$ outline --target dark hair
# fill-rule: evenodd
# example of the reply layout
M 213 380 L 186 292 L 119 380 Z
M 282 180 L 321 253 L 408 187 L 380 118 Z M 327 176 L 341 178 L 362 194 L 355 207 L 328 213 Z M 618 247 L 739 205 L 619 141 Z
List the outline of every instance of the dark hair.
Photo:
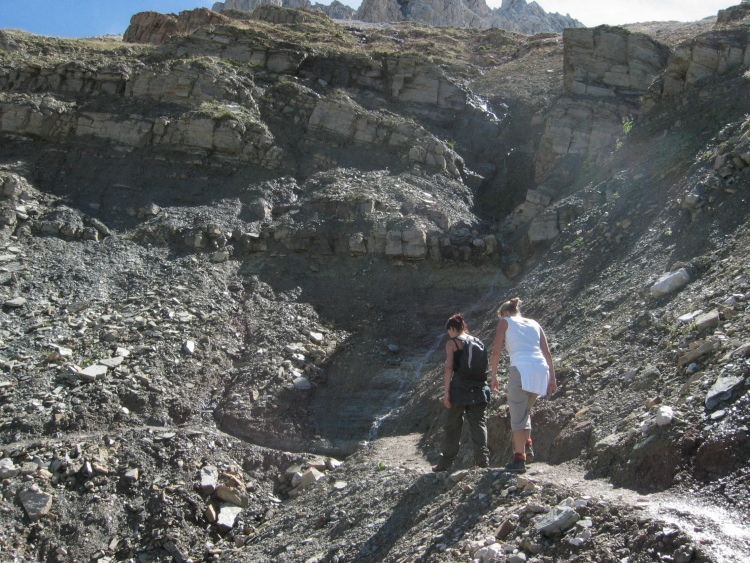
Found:
M 500 307 L 499 313 L 502 317 L 502 313 L 507 312 L 511 314 L 511 315 L 520 314 L 520 305 L 522 301 L 519 297 L 515 297 L 503 303 Z
M 461 313 L 457 313 L 452 315 L 449 319 L 446 324 L 446 330 L 452 328 L 459 332 L 468 332 L 468 327 Z

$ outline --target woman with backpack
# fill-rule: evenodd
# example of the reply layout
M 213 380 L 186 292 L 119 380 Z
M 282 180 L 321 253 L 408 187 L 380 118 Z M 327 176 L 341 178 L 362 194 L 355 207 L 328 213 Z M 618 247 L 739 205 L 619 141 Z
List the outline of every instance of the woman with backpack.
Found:
M 443 403 L 447 411 L 439 462 L 432 467 L 432 471 L 448 471 L 458 454 L 464 417 L 468 420 L 474 452 L 474 466 L 479 467 L 489 467 L 489 451 L 487 445 L 486 410 L 491 394 L 487 381 L 487 371 L 488 365 L 486 349 L 480 340 L 468 334 L 468 328 L 461 314 L 457 313 L 451 316 L 447 322 L 446 329 L 448 336 L 445 346 L 446 356 L 444 372 L 444 388 Z
M 545 333 L 536 321 L 521 316 L 520 308 L 521 300 L 517 297 L 503 303 L 499 310 L 499 318 L 493 345 L 491 368 L 491 387 L 493 391 L 499 391 L 499 383 L 497 375 L 499 361 L 504 345 L 510 357 L 507 389 L 514 449 L 514 459 L 504 467 L 506 471 L 522 473 L 526 471 L 526 461 L 533 457 L 530 411 L 537 397 L 553 393 L 557 387 L 554 367 Z

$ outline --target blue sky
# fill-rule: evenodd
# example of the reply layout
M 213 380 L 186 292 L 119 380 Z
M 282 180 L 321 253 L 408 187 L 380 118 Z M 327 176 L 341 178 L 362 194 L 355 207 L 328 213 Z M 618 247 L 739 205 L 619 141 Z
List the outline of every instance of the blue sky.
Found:
M 197 0 L 0 0 L 0 29 L 8 28 L 19 29 L 38 34 L 66 37 L 82 37 L 125 32 L 132 15 L 138 12 L 151 10 L 166 13 L 174 13 L 198 7 L 211 7 L 214 2 Z M 590 27 L 604 23 L 613 25 L 638 22 L 675 20 L 691 21 L 714 15 L 721 9 L 738 4 L 741 0 L 608 0 L 597 2 L 589 0 L 536 0 L 548 12 L 568 13 Z M 487 0 L 489 7 L 498 7 L 503 0 Z M 362 0 L 341 0 L 356 8 Z M 332 0 L 316 0 L 328 4 Z

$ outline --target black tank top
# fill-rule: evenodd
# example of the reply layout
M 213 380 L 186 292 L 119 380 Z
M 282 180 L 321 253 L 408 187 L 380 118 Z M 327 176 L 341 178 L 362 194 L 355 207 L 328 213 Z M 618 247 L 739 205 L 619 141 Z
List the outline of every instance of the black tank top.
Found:
M 460 360 L 463 353 L 463 349 L 461 349 L 456 341 L 460 339 L 454 337 L 453 340 L 456 345 L 456 349 L 453 355 L 453 372 L 455 373 L 459 368 L 460 364 Z

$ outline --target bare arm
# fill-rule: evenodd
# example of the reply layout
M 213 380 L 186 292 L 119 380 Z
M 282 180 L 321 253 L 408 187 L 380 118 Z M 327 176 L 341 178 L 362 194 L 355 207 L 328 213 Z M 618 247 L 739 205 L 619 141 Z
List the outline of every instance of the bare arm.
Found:
M 494 391 L 499 391 L 499 383 L 497 375 L 498 367 L 504 344 L 505 336 L 508 326 L 508 322 L 504 319 L 500 319 L 497 326 L 493 343 L 493 347 L 491 361 L 491 389 Z
M 446 343 L 445 348 L 446 354 L 446 358 L 444 370 L 444 388 L 443 403 L 446 408 L 451 408 L 452 405 L 450 399 L 450 385 L 453 373 L 453 359 L 456 345 L 452 339 L 449 339 Z
M 549 376 L 547 392 L 549 394 L 553 394 L 557 387 L 555 371 L 546 336 L 542 328 L 541 332 L 540 347 L 543 355 L 549 367 Z

